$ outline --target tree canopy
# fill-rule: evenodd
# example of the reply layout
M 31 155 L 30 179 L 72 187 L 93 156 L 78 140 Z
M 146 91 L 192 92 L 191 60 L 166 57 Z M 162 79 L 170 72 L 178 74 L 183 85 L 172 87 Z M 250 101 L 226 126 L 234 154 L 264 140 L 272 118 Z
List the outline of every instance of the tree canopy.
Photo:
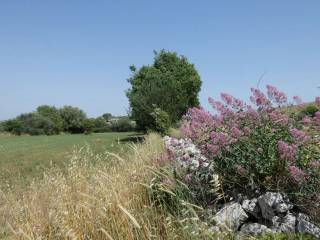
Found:
M 178 53 L 161 50 L 159 53 L 155 52 L 154 63 L 150 66 L 142 66 L 139 70 L 134 66 L 130 66 L 130 70 L 132 71 L 132 76 L 127 80 L 131 85 L 131 89 L 128 89 L 127 94 L 130 104 L 132 118 L 136 121 L 138 127 L 143 130 L 150 129 L 156 130 L 156 123 L 152 114 L 156 108 L 160 109 L 168 114 L 171 122 L 174 123 L 180 120 L 182 116 L 186 113 L 187 109 L 199 105 L 198 94 L 201 88 L 202 83 L 199 75 L 193 64 L 189 63 L 187 58 L 183 56 L 178 56 Z

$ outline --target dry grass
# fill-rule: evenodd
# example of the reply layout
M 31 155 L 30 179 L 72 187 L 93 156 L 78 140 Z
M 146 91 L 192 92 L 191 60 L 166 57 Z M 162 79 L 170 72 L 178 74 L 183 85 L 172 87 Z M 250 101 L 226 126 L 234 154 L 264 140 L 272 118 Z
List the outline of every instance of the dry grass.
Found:
M 175 128 L 170 128 L 169 131 L 169 135 L 172 137 L 179 139 L 183 138 L 183 135 L 179 129 Z
M 143 144 L 131 145 L 130 151 L 124 156 L 120 156 L 110 153 L 95 155 L 88 146 L 75 151 L 66 172 L 56 169 L 47 172 L 42 180 L 33 183 L 26 188 L 17 189 L 3 192 L 0 191 L 0 239 L 56 240 L 63 239 L 98 240 L 102 239 L 111 240 L 178 240 L 235 239 L 228 234 L 215 237 L 197 236 L 186 230 L 186 219 L 179 219 L 159 208 L 152 207 L 149 197 L 143 183 L 149 183 L 152 176 L 150 169 L 155 168 L 153 159 L 161 154 L 164 149 L 163 143 L 158 135 L 151 133 Z M 275 237 L 271 239 L 279 239 Z
M 166 215 L 160 211 L 150 207 L 148 195 L 142 183 L 151 172 L 147 170 L 151 165 L 153 159 L 163 151 L 164 147 L 159 135 L 151 134 L 146 139 L 145 144 L 133 145 L 127 155 L 122 157 L 112 154 L 95 155 L 87 148 L 79 149 L 74 155 L 66 172 L 54 171 L 47 173 L 41 181 L 33 183 L 25 189 L 0 193 L 0 238 L 5 239 L 108 239 L 128 239 L 181 239 L 175 237 L 175 230 L 165 221 Z M 93 165 L 89 163 L 93 160 L 100 163 Z

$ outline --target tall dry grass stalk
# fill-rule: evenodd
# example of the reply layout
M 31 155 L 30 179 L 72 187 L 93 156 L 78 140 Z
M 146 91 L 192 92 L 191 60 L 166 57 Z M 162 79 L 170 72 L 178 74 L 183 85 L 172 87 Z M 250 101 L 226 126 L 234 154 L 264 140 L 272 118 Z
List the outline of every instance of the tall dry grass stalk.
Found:
M 143 144 L 131 145 L 131 150 L 123 156 L 108 153 L 104 155 L 95 155 L 87 148 L 80 149 L 74 153 L 68 168 L 64 172 L 58 171 L 47 172 L 42 180 L 33 183 L 24 190 L 12 190 L 0 193 L 0 237 L 4 239 L 102 239 L 116 240 L 151 239 L 179 239 L 175 229 L 165 220 L 167 216 L 161 210 L 152 208 L 145 188 L 142 183 L 149 177 L 152 160 L 162 152 L 164 147 L 160 137 L 151 133 Z

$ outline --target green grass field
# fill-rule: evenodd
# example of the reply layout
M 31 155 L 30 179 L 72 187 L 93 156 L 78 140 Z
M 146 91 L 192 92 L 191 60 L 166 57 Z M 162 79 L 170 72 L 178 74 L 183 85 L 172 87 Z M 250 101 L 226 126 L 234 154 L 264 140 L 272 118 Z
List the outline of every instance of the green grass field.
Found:
M 41 177 L 44 170 L 50 167 L 62 167 L 67 163 L 71 156 L 73 149 L 89 145 L 94 153 L 102 153 L 106 151 L 115 152 L 125 151 L 125 143 L 135 139 L 136 134 L 131 132 L 132 133 L 101 133 L 86 135 L 81 134 L 69 135 L 41 136 L 16 136 L 0 134 L 0 180 L 1 184 L 14 184 L 16 183 L 23 184 L 28 182 L 35 177 Z

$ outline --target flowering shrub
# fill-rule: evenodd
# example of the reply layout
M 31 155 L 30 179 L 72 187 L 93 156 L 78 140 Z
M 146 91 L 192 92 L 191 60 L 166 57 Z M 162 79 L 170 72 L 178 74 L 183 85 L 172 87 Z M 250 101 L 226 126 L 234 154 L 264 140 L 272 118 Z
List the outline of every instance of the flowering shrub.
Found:
M 221 94 L 222 102 L 209 98 L 209 102 L 216 112 L 211 113 L 201 108 L 193 108 L 188 111 L 181 129 L 185 137 L 191 139 L 208 159 L 209 166 L 222 176 L 225 187 L 231 189 L 237 188 L 252 189 L 262 189 L 283 190 L 289 193 L 299 193 L 311 195 L 319 194 L 320 184 L 320 143 L 318 134 L 320 130 L 320 112 L 316 112 L 313 117 L 307 116 L 302 119 L 286 114 L 285 108 L 290 108 L 285 94 L 272 86 L 267 85 L 267 95 L 258 89 L 252 88 L 250 100 L 255 105 L 248 104 L 226 93 Z M 298 105 L 302 105 L 301 99 L 295 95 L 294 100 Z M 315 98 L 315 104 L 320 105 L 320 97 Z

